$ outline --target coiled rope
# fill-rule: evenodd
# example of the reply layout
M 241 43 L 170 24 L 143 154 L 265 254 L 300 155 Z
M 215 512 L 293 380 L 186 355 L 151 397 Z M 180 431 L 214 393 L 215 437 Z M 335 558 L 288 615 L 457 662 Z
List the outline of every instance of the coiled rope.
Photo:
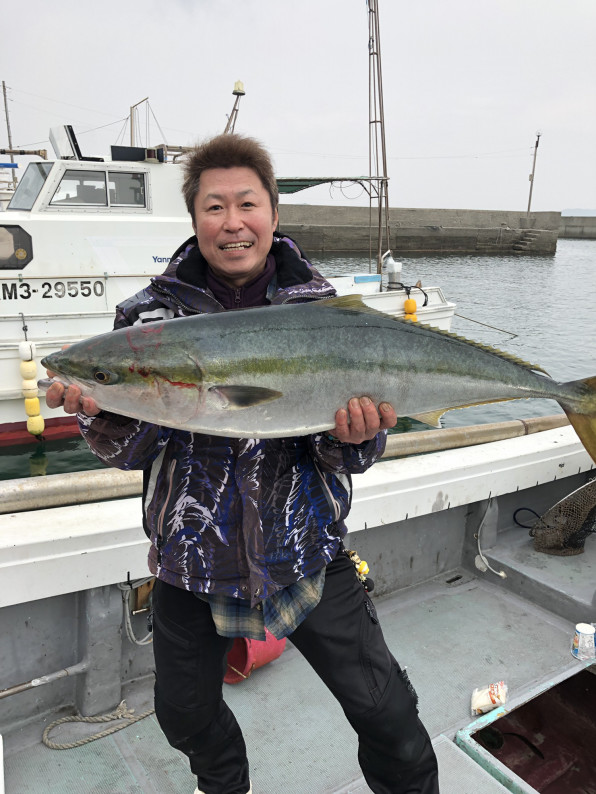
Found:
M 72 749 L 86 744 L 114 733 L 135 723 L 154 713 L 156 709 L 152 708 L 135 717 L 133 708 L 129 710 L 124 699 L 112 713 L 90 717 L 84 717 L 80 715 L 74 715 L 61 718 L 53 722 L 45 728 L 42 737 L 43 744 L 54 750 L 63 750 Z M 125 720 L 121 724 L 110 727 L 98 733 L 73 742 L 65 743 L 57 743 L 49 739 L 50 732 L 58 726 L 69 722 L 88 723 L 104 723 L 120 719 Z

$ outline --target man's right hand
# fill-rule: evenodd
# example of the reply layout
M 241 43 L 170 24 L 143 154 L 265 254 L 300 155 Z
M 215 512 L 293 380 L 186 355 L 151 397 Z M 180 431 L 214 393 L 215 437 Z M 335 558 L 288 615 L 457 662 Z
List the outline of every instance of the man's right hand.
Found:
M 71 385 L 67 388 L 59 382 L 55 382 L 46 392 L 46 403 L 48 407 L 54 409 L 63 406 L 65 413 L 74 414 L 81 412 L 91 416 L 96 415 L 101 411 L 92 397 L 81 397 L 81 389 L 77 386 Z M 48 371 L 48 376 L 53 377 L 55 373 Z
M 56 382 L 48 388 L 45 396 L 47 406 L 52 409 L 63 407 L 65 413 L 70 414 L 75 414 L 81 412 L 93 417 L 101 411 L 93 398 L 87 397 L 81 397 L 81 391 L 79 387 L 71 385 L 66 388 L 61 382 Z M 46 370 L 48 377 L 52 378 L 57 375 L 50 370 Z M 70 345 L 64 345 L 61 349 L 67 349 Z

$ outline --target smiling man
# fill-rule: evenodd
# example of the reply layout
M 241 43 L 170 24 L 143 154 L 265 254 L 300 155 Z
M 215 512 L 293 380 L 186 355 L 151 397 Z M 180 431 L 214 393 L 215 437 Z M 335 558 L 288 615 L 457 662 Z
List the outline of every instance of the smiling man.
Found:
M 238 288 L 255 278 L 263 271 L 272 244 L 273 234 L 278 222 L 278 213 L 271 205 L 271 199 L 256 172 L 247 167 L 234 167 L 227 169 L 210 169 L 203 172 L 193 204 L 193 227 L 199 241 L 199 247 L 212 272 L 230 286 Z
M 358 395 L 338 409 L 332 433 L 280 439 L 222 438 L 157 426 L 100 411 L 90 398 L 83 400 L 80 428 L 93 452 L 109 466 L 144 470 L 143 523 L 151 542 L 148 565 L 155 576 L 153 636 L 156 671 L 155 714 L 170 744 L 187 755 L 198 782 L 197 794 L 246 794 L 251 790 L 245 744 L 238 722 L 222 697 L 225 658 L 236 636 L 265 640 L 267 628 L 276 638 L 288 637 L 334 694 L 359 738 L 359 761 L 370 788 L 377 794 L 438 794 L 436 761 L 427 732 L 419 721 L 414 690 L 385 644 L 375 609 L 342 545 L 351 498 L 351 474 L 367 470 L 383 453 L 387 428 L 396 423 L 396 413 L 388 403 L 377 406 L 366 396 Z M 278 189 L 269 155 L 257 141 L 237 135 L 221 135 L 197 147 L 186 160 L 183 192 L 196 235 L 179 246 L 166 270 L 145 289 L 117 307 L 115 328 L 189 315 L 321 299 L 335 295 L 333 287 L 312 266 L 293 240 L 277 232 Z M 67 413 L 81 410 L 79 389 L 55 384 L 46 395 L 52 408 L 63 402 Z M 325 751 L 310 763 L 326 763 Z

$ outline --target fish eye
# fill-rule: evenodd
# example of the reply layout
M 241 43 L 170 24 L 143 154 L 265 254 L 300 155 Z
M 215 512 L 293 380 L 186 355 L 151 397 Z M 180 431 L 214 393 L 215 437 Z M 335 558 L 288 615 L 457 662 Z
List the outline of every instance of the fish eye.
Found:
M 117 376 L 113 373 L 109 371 L 100 369 L 96 369 L 93 373 L 94 380 L 98 383 L 104 385 L 111 383 L 117 382 Z

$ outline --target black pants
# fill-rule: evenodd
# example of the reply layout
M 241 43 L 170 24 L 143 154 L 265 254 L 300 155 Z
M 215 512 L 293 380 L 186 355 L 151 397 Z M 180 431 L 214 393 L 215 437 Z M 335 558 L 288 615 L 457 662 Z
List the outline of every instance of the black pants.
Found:
M 352 562 L 341 553 L 327 568 L 325 586 L 321 602 L 289 638 L 336 697 L 359 738 L 359 762 L 368 784 L 375 794 L 439 794 L 436 758 L 427 733 L 418 717 L 415 694 L 408 680 L 386 646 L 373 604 L 357 579 Z M 245 744 L 236 719 L 221 697 L 227 652 L 233 641 L 217 635 L 208 604 L 188 592 L 157 581 L 154 596 L 154 647 L 156 667 L 155 705 L 157 718 L 170 744 L 187 755 L 201 790 L 209 794 L 246 794 L 250 786 Z

